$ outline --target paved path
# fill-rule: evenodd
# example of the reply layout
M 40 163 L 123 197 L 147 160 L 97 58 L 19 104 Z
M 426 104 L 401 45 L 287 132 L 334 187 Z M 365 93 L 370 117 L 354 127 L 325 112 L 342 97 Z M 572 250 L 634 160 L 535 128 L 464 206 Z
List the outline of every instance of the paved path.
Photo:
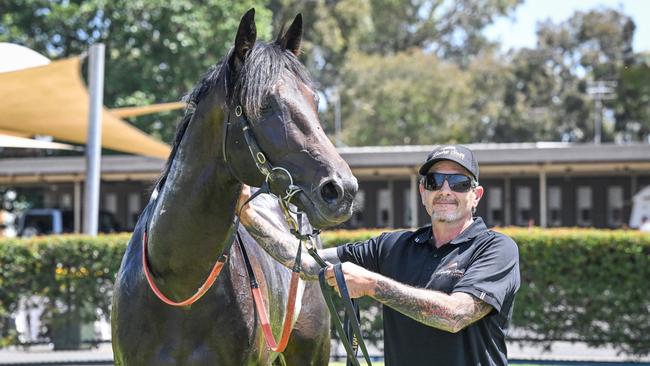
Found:
M 14 348 L 0 349 L 0 365 L 33 365 L 38 364 L 45 365 L 49 364 L 56 365 L 109 365 L 113 355 L 110 343 L 104 343 L 91 350 L 69 351 L 52 351 L 50 346 L 33 346 L 26 350 Z M 510 358 L 514 360 L 577 361 L 614 362 L 641 362 L 635 365 L 650 365 L 650 356 L 639 358 L 617 355 L 616 350 L 610 347 L 598 348 L 590 348 L 583 344 L 573 344 L 566 342 L 557 342 L 552 345 L 550 352 L 538 347 L 529 346 L 521 347 L 516 344 L 508 344 Z M 371 355 L 380 354 L 378 349 L 370 349 Z M 344 350 L 340 346 L 339 354 L 343 354 Z

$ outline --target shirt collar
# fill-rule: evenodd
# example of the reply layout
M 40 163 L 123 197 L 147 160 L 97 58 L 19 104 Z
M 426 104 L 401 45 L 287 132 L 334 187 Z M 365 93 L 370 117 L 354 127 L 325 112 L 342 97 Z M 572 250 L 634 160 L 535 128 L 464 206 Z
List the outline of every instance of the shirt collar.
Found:
M 474 217 L 473 223 L 462 232 L 454 239 L 449 242 L 449 244 L 457 245 L 468 241 L 474 238 L 487 229 L 486 225 L 481 217 Z M 415 236 L 414 241 L 417 244 L 425 244 L 431 242 L 433 236 L 431 224 L 426 226 L 421 228 L 414 233 Z

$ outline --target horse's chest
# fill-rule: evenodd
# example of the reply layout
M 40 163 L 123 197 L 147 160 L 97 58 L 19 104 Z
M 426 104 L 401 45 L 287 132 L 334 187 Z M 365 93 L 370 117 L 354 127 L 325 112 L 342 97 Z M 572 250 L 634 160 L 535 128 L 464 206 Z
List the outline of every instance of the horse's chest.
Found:
M 229 277 L 238 277 L 237 273 L 229 273 L 217 281 L 214 287 L 198 302 L 188 308 L 172 308 L 149 296 L 140 297 L 140 302 L 132 298 L 127 303 L 120 301 L 118 314 L 121 319 L 118 329 L 119 348 L 124 357 L 126 365 L 250 365 L 266 364 L 269 356 L 266 350 L 261 348 L 260 335 L 256 328 L 255 315 L 252 299 L 247 295 L 245 286 L 241 292 L 229 282 Z M 141 288 L 138 293 L 146 294 L 149 288 Z

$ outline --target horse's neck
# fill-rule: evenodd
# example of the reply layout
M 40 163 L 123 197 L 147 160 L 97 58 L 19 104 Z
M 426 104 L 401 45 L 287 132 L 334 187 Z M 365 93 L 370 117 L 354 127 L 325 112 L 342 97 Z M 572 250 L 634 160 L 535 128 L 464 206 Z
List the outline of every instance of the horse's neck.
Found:
M 158 195 L 149 224 L 148 245 L 149 259 L 160 283 L 174 297 L 185 297 L 191 294 L 205 277 L 223 249 L 232 223 L 237 198 L 241 187 L 228 170 L 223 160 L 221 148 L 223 112 L 217 105 L 208 106 L 207 103 L 200 103 L 183 136 L 171 165 L 167 178 Z

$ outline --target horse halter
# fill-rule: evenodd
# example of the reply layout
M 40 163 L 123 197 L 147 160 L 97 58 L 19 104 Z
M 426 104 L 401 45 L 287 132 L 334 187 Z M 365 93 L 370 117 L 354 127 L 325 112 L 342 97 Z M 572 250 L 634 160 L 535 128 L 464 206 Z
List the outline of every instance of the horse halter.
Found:
M 237 105 L 234 110 L 234 113 L 242 130 L 247 147 L 259 172 L 264 176 L 264 181 L 268 188 L 268 193 L 275 195 L 270 191 L 271 183 L 281 181 L 283 174 L 289 183 L 285 188 L 284 196 L 277 196 L 280 200 L 288 202 L 293 198 L 293 196 L 303 190 L 294 183 L 291 173 L 287 169 L 277 166 L 273 166 L 259 146 L 253 132 L 251 123 L 244 113 L 241 105 Z M 224 161 L 232 173 L 233 171 L 227 156 L 227 141 L 229 129 L 231 125 L 231 112 L 230 110 L 224 123 L 222 145 L 222 153 Z
M 292 213 L 298 216 L 302 215 L 300 213 L 291 209 L 290 200 L 303 189 L 295 185 L 291 174 L 287 169 L 277 166 L 273 166 L 259 146 L 252 130 L 252 125 L 249 120 L 243 112 L 241 105 L 236 105 L 234 112 L 242 129 L 247 146 L 258 170 L 265 178 L 264 183 L 260 189 L 264 193 L 269 193 L 277 198 L 282 209 L 285 220 L 289 226 L 292 234 L 298 239 L 309 243 L 307 247 L 310 254 L 316 251 L 316 247 L 314 239 L 321 231 L 314 229 L 311 234 L 302 234 L 297 221 L 293 218 Z M 228 116 L 224 122 L 222 146 L 222 154 L 225 162 L 231 172 L 233 171 L 227 158 L 226 143 L 229 130 L 231 123 L 231 112 L 229 111 Z M 278 196 L 271 192 L 271 183 L 281 181 L 282 175 L 286 176 L 289 183 L 285 189 L 284 196 Z
M 334 320 L 335 327 L 342 341 L 348 357 L 347 366 L 360 366 L 356 356 L 360 347 L 367 365 L 372 365 L 363 337 L 359 322 L 359 308 L 355 301 L 350 298 L 340 263 L 334 266 L 336 280 L 345 308 L 345 319 L 341 321 L 332 298 L 332 291 L 326 283 L 325 278 L 325 270 L 328 265 L 318 253 L 315 239 L 321 231 L 314 229 L 311 234 L 302 234 L 299 222 L 302 223 L 302 214 L 290 210 L 290 201 L 293 196 L 303 190 L 299 187 L 295 186 L 290 172 L 281 167 L 273 167 L 260 148 L 254 136 L 250 122 L 243 112 L 241 105 L 236 105 L 235 114 L 239 119 L 247 146 L 260 173 L 266 177 L 263 185 L 242 207 L 247 204 L 256 196 L 262 192 L 273 194 L 270 190 L 270 185 L 276 178 L 272 175 L 276 172 L 284 173 L 288 178 L 289 184 L 283 197 L 277 197 L 283 212 L 285 220 L 289 226 L 291 232 L 299 241 L 292 277 L 299 277 L 301 249 L 304 240 L 308 252 L 321 268 L 319 275 L 319 284 L 329 311 Z M 256 303 L 260 303 L 259 308 L 264 309 L 260 314 L 266 313 L 246 254 L 243 246 L 240 246 L 251 278 L 251 286 Z M 276 343 L 270 343 L 269 339 L 273 339 L 267 319 L 262 317 L 262 323 L 266 323 L 265 337 L 270 348 L 274 350 L 286 346 L 284 333 L 279 346 L 274 347 Z M 225 121 L 222 146 L 222 151 L 225 163 L 232 172 L 226 153 L 226 142 L 230 123 L 230 111 Z M 299 223 L 294 219 L 291 213 L 297 214 Z M 290 322 L 285 318 L 285 327 Z M 293 280 L 291 286 L 292 290 L 294 286 Z

